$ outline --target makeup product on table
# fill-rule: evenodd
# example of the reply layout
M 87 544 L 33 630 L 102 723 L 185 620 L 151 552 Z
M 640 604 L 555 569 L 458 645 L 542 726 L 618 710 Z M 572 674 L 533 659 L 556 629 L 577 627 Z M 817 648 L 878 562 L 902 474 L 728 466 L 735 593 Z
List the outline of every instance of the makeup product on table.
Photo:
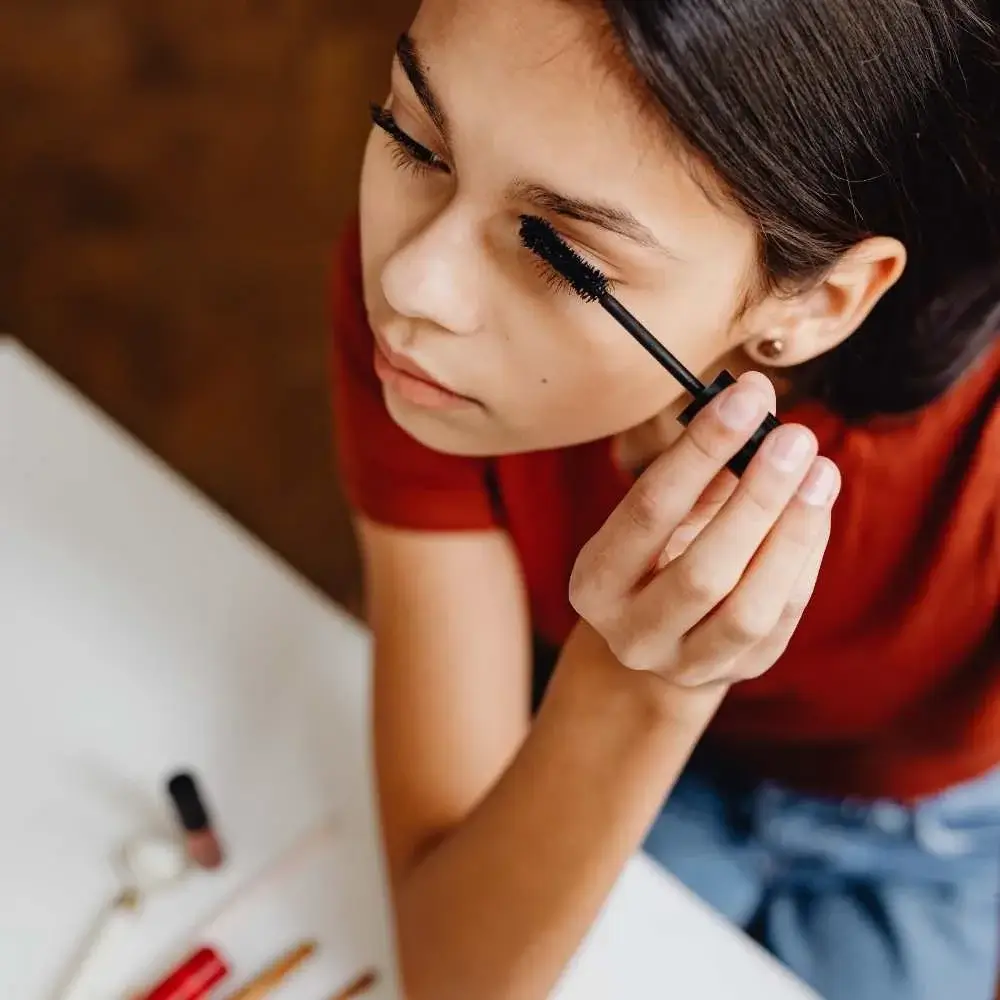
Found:
M 691 372 L 612 294 L 610 281 L 600 270 L 589 263 L 579 254 L 544 220 L 535 216 L 521 216 L 520 236 L 522 244 L 540 259 L 584 301 L 598 303 L 664 368 L 695 398 L 678 419 L 685 427 L 718 394 L 736 382 L 732 374 L 724 369 L 708 386 Z M 727 465 L 738 477 L 743 474 L 763 441 L 780 423 L 773 414 L 768 414 L 749 441 Z
M 175 840 L 154 836 L 143 836 L 129 841 L 122 847 L 122 859 L 127 884 L 136 889 L 144 899 L 160 890 L 176 884 L 190 871 L 189 859 L 183 846 Z
M 356 1000 L 371 991 L 378 984 L 378 974 L 373 970 L 368 970 L 350 983 L 332 995 L 328 1000 Z
M 262 1000 L 276 989 L 303 964 L 317 952 L 318 944 L 315 940 L 309 940 L 304 942 L 282 955 L 249 982 L 227 997 L 226 1000 Z
M 140 893 L 133 887 L 123 887 L 122 891 L 109 903 L 104 906 L 92 921 L 86 935 L 64 973 L 61 982 L 52 994 L 53 1000 L 73 1000 L 89 996 L 93 967 L 98 957 L 104 954 L 114 942 L 124 926 L 132 927 L 141 902 Z
M 180 822 L 185 832 L 185 843 L 188 855 L 195 864 L 204 869 L 212 870 L 218 868 L 224 860 L 222 848 L 214 829 L 194 776 L 188 772 L 179 772 L 168 781 L 167 789 Z
M 330 844 L 335 828 L 332 823 L 326 822 L 303 835 L 275 862 L 269 864 L 225 899 L 222 904 L 193 930 L 188 940 L 200 943 L 213 943 L 226 940 L 233 932 L 231 921 L 237 921 L 263 897 L 274 891 L 275 885 L 286 879 L 300 877 L 304 868 L 316 859 L 320 852 Z M 129 1000 L 145 1000 L 149 987 L 137 986 L 128 991 Z M 176 956 L 166 956 L 166 964 L 159 964 L 152 974 L 146 977 L 147 982 L 160 974 L 160 970 L 174 963 Z
M 119 859 L 121 887 L 117 895 L 99 912 L 65 976 L 64 981 L 54 995 L 59 1000 L 74 1000 L 81 988 L 86 988 L 91 965 L 98 956 L 106 950 L 114 935 L 122 925 L 130 926 L 142 905 L 149 897 L 181 880 L 189 870 L 186 854 L 181 846 L 172 840 L 154 836 L 137 837 L 123 845 Z
M 180 965 L 166 975 L 161 982 L 148 991 L 137 995 L 131 1000 L 201 1000 L 209 995 L 211 991 L 229 975 L 230 969 L 224 958 L 213 948 L 203 947 L 184 960 Z

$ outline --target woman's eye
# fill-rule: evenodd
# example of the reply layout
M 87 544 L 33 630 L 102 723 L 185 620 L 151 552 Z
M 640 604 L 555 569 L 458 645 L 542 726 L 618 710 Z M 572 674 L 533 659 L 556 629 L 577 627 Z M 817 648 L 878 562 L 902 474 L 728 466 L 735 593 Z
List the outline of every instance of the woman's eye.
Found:
M 414 139 L 400 128 L 391 112 L 386 108 L 374 104 L 370 105 L 371 121 L 388 136 L 392 143 L 395 162 L 400 168 L 419 173 L 434 171 L 446 174 L 452 172 L 447 164 L 435 153 Z
M 573 287 L 570 281 L 546 260 L 534 253 L 529 253 L 529 261 L 536 272 L 550 291 L 559 293 L 567 292 L 574 296 L 579 294 Z M 608 290 L 613 293 L 620 283 L 608 277 L 604 270 L 603 266 L 593 262 L 590 255 L 579 249 L 576 245 L 572 245 L 572 251 L 580 260 L 582 264 L 600 271 L 607 283 Z M 569 248 L 571 244 L 570 238 L 560 236 Z
M 531 263 L 549 290 L 557 293 L 566 292 L 573 293 L 573 288 L 569 281 L 545 260 L 532 254 Z

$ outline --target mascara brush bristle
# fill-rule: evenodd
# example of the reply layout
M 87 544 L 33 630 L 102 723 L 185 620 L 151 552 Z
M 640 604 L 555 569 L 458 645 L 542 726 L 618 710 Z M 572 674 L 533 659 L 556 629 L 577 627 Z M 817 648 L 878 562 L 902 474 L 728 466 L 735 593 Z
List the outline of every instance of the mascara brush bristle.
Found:
M 524 246 L 554 269 L 584 301 L 599 301 L 609 293 L 609 281 L 601 271 L 591 265 L 570 247 L 547 222 L 535 216 L 521 215 L 520 237 Z

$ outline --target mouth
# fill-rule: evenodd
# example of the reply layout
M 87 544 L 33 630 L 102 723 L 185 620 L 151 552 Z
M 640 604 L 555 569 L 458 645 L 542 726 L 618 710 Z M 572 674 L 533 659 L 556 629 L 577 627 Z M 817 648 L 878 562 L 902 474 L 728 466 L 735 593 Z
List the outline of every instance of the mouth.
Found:
M 435 379 L 414 361 L 394 351 L 376 335 L 374 351 L 374 368 L 377 376 L 385 388 L 405 401 L 421 408 L 437 410 L 452 409 L 477 405 L 477 401 L 467 396 L 462 395 Z

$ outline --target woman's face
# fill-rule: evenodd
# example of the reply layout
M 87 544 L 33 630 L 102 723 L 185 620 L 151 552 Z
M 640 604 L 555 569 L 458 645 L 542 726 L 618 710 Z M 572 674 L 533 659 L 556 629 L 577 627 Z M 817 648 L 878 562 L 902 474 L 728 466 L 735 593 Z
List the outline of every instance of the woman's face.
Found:
M 364 165 L 361 210 L 365 296 L 388 410 L 403 429 L 432 449 L 464 455 L 495 455 L 560 447 L 618 434 L 684 402 L 680 388 L 605 312 L 548 282 L 540 264 L 518 241 L 519 216 L 538 214 L 613 280 L 618 297 L 690 368 L 709 378 L 737 345 L 733 324 L 754 267 L 755 233 L 749 220 L 707 196 L 661 123 L 645 110 L 602 46 L 602 24 L 593 5 L 546 0 L 424 0 L 412 29 L 399 46 L 383 123 L 371 135 Z M 452 390 L 445 393 L 411 377 L 414 371 Z

